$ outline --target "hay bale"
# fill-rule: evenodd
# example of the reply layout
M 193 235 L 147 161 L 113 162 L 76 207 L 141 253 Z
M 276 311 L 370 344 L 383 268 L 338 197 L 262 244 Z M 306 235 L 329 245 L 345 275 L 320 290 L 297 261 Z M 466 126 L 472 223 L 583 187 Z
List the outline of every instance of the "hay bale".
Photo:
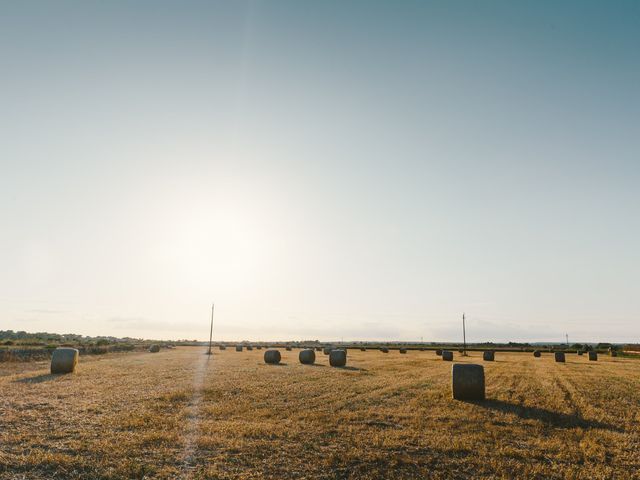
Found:
M 361 352 L 365 352 L 366 350 L 366 348 L 362 347 L 360 349 Z
M 319 352 L 323 350 L 322 349 L 321 347 L 315 347 L 315 350 Z
M 292 351 L 292 347 L 290 346 L 286 346 L 285 349 L 287 351 Z
M 579 356 L 583 356 L 584 352 L 582 350 L 578 350 L 580 351 L 577 351 L 577 353 Z
M 493 351 L 484 351 L 483 354 L 483 360 L 486 361 L 494 361 L 495 359 L 495 352 Z
M 335 349 L 330 351 L 329 358 L 329 362 L 332 367 L 345 367 L 347 359 L 347 354 L 345 350 L 339 349 Z
M 485 400 L 485 379 L 483 366 L 474 364 L 454 364 L 452 367 L 452 395 L 455 400 Z
M 565 361 L 565 353 L 563 352 L 555 352 L 554 357 L 555 355 L 555 361 L 558 362 L 564 363 Z
M 250 345 L 249 345 L 246 347 L 247 351 L 252 351 L 253 349 L 254 348 Z
M 541 352 L 539 350 L 536 350 L 533 352 L 533 356 L 537 358 L 541 357 Z
M 446 361 L 453 361 L 453 352 L 451 351 L 443 350 L 441 355 L 443 360 Z
M 77 365 L 79 356 L 79 351 L 74 348 L 59 347 L 54 350 L 52 355 L 50 368 L 51 370 L 51 374 L 60 374 L 73 373 Z
M 399 351 L 400 354 L 405 354 L 407 353 L 407 349 L 403 348 L 400 348 Z
M 226 350 L 226 346 L 222 345 L 220 345 L 219 348 L 219 350 Z
M 435 349 L 435 354 L 438 356 L 442 356 L 442 351 L 441 349 L 437 349 L 436 351 Z
M 589 361 L 597 361 L 598 359 L 598 353 L 595 351 L 589 351 L 588 353 L 588 357 Z
M 613 357 L 617 357 L 617 351 L 613 350 L 610 351 L 610 356 Z
M 261 350 L 262 348 L 262 346 L 257 346 L 256 348 L 257 350 Z
M 160 346 L 156 344 L 154 344 L 149 347 L 149 352 L 154 353 L 158 353 L 160 350 Z
M 235 347 L 235 351 L 238 352 L 242 352 L 243 350 L 243 346 L 241 345 L 236 345 Z
M 389 349 L 385 347 L 381 347 L 380 350 L 383 353 L 388 353 L 389 351 Z
M 280 363 L 281 359 L 281 355 L 279 351 L 277 350 L 267 350 L 264 354 L 264 359 L 265 363 L 270 364 L 276 364 Z
M 329 355 L 332 349 L 331 347 L 326 347 L 324 348 L 323 349 L 323 354 L 325 355 Z
M 299 353 L 299 359 L 300 363 L 305 364 L 311 364 L 315 363 L 316 356 L 314 350 L 312 349 L 304 349 L 306 350 L 301 350 Z

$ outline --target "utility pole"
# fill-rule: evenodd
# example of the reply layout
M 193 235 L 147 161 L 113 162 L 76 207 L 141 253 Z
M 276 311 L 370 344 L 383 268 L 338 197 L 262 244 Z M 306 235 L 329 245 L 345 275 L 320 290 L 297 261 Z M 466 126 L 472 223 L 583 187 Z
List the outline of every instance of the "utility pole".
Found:
M 207 355 L 212 355 L 212 341 L 213 323 L 214 309 L 214 305 L 212 302 L 211 317 L 210 335 L 209 344 L 209 349 L 208 347 Z
M 463 312 L 462 320 L 463 326 L 463 355 L 467 356 L 466 355 L 466 337 L 465 318 L 465 313 Z
M 568 334 L 568 333 L 565 334 L 566 340 L 567 347 L 569 345 Z

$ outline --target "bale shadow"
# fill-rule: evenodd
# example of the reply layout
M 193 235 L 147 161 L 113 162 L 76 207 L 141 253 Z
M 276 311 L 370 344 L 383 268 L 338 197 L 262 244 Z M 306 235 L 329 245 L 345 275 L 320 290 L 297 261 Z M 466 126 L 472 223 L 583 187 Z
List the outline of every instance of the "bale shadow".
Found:
M 365 372 L 368 370 L 366 369 L 357 367 L 349 366 L 345 366 L 341 367 L 333 367 L 341 370 L 356 371 L 360 371 Z
M 550 426 L 558 428 L 603 429 L 617 432 L 624 432 L 621 428 L 607 423 L 594 420 L 587 420 L 576 414 L 567 414 L 537 407 L 526 406 L 493 399 L 481 401 L 470 401 L 468 402 L 476 405 L 480 407 L 505 413 L 513 414 L 523 419 L 531 419 L 538 420 Z
M 23 383 L 32 384 L 41 383 L 52 380 L 61 376 L 65 374 L 52 374 L 42 374 L 32 377 L 28 377 L 15 380 L 15 382 L 19 383 Z

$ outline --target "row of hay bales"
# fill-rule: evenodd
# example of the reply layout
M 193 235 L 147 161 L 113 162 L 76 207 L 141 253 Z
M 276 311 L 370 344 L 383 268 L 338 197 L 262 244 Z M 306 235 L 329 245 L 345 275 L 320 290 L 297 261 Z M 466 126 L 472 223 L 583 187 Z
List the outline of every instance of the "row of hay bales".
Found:
M 347 351 L 344 349 L 326 349 L 322 352 L 329 357 L 329 362 L 332 367 L 342 367 L 346 366 L 347 360 Z M 301 364 L 310 365 L 315 363 L 316 359 L 316 353 L 314 349 L 304 349 L 299 352 L 299 360 Z M 264 352 L 264 362 L 268 364 L 279 364 L 282 358 L 279 350 L 274 349 L 270 349 Z

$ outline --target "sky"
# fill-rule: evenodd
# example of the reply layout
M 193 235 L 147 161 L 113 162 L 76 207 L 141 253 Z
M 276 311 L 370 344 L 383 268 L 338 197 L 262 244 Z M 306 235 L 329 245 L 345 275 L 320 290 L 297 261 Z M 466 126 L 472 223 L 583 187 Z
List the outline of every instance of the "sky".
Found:
M 640 342 L 640 2 L 632 1 L 217 1 L 0 1 L 0 329 L 172 339 L 208 339 L 211 304 L 215 302 L 214 340 L 274 339 L 460 341 L 462 315 L 467 314 L 467 341 L 564 341 Z

